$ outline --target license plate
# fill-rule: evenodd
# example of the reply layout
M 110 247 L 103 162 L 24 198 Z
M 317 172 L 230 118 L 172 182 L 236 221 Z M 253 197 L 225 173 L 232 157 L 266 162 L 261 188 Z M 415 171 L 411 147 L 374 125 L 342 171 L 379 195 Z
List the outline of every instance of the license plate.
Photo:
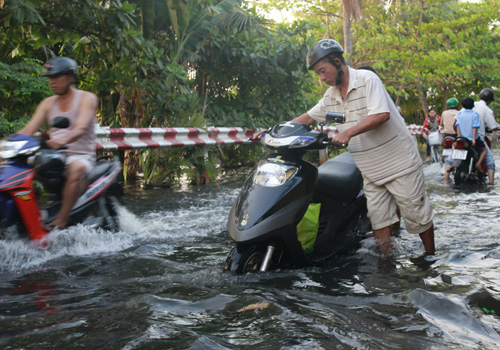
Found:
M 443 149 L 443 151 L 442 155 L 444 156 L 448 156 L 452 153 L 452 149 Z
M 453 152 L 452 158 L 455 159 L 465 160 L 467 156 L 467 151 L 465 150 L 461 150 L 455 149 Z

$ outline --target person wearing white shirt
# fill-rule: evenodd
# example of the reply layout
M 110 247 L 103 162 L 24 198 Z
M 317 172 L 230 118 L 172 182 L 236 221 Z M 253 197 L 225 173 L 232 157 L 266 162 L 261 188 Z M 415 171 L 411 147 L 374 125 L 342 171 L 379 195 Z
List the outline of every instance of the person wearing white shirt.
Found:
M 494 99 L 494 94 L 493 90 L 489 88 L 486 88 L 480 91 L 480 101 L 475 102 L 473 110 L 479 114 L 480 120 L 480 127 L 478 131 L 478 135 L 485 144 L 487 149 L 487 154 L 485 159 L 488 178 L 490 184 L 494 184 L 495 162 L 493 156 L 486 142 L 486 127 L 491 130 L 497 130 L 500 125 L 496 121 L 494 117 L 494 113 L 488 106 Z
M 315 107 L 292 120 L 307 125 L 325 121 L 326 112 L 337 112 L 344 113 L 346 120 L 345 124 L 336 126 L 340 133 L 333 137 L 332 141 L 339 142 L 346 145 L 363 176 L 368 211 L 378 248 L 383 253 L 389 253 L 392 249 L 392 225 L 399 222 L 398 207 L 404 220 L 407 232 L 419 235 L 426 253 L 414 261 L 419 261 L 435 253 L 434 231 L 432 206 L 425 189 L 421 158 L 415 143 L 398 110 L 376 73 L 366 70 L 357 70 L 347 66 L 343 57 L 343 50 L 339 43 L 331 39 L 324 39 L 319 41 L 310 48 L 307 57 L 308 70 L 313 70 L 330 87 Z

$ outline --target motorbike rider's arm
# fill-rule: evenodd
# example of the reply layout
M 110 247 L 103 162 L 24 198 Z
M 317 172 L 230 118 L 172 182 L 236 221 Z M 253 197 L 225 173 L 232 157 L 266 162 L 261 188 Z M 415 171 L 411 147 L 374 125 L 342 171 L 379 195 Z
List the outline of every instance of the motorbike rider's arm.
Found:
M 293 119 L 292 122 L 295 122 L 307 125 L 309 126 L 313 124 L 316 121 L 307 113 L 305 113 Z
M 332 141 L 342 143 L 348 145 L 351 138 L 358 135 L 377 128 L 384 123 L 390 119 L 390 114 L 387 112 L 383 113 L 368 115 L 365 120 L 358 124 L 340 133 L 332 138 Z
M 43 125 L 47 120 L 47 116 L 51 107 L 53 103 L 54 95 L 45 99 L 38 105 L 29 122 L 19 131 L 16 133 L 23 135 L 32 137 Z
M 490 129 L 489 130 L 489 131 L 493 131 L 498 130 L 500 126 L 496 121 L 494 117 L 493 112 L 488 111 L 486 114 L 484 119 L 486 128 Z
M 94 123 L 96 110 L 97 110 L 98 102 L 97 96 L 92 93 L 84 91 L 82 97 L 79 108 L 79 111 L 75 126 L 66 136 L 56 140 L 52 139 L 46 141 L 47 145 L 53 149 L 57 149 L 61 146 L 69 144 L 75 141 L 86 133 L 90 125 Z

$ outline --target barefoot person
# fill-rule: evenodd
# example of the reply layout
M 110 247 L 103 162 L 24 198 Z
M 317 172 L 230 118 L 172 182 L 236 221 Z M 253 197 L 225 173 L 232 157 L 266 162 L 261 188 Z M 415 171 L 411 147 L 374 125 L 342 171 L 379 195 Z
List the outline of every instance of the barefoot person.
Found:
M 422 163 L 417 147 L 396 106 L 390 97 L 377 74 L 367 70 L 357 70 L 347 66 L 343 56 L 343 50 L 339 43 L 331 39 L 324 39 L 313 45 L 308 52 L 307 61 L 308 68 L 316 73 L 330 87 L 316 106 L 292 121 L 310 125 L 317 121 L 321 122 L 325 121 L 326 112 L 337 112 L 344 113 L 346 118 L 345 124 L 336 126 L 340 133 L 331 139 L 346 145 L 364 178 L 364 189 L 367 200 L 368 213 L 379 250 L 384 253 L 390 253 L 392 246 L 391 240 L 392 232 L 391 226 L 399 221 L 396 208 L 399 207 L 407 232 L 419 235 L 424 247 L 426 256 L 435 254 L 433 213 L 430 201 L 425 190 Z M 262 131 L 255 135 L 260 136 Z

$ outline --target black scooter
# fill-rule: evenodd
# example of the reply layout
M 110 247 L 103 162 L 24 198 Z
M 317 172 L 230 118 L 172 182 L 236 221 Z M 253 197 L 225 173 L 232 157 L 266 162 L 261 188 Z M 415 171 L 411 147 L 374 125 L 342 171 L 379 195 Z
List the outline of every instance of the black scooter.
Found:
M 475 166 L 480 156 L 477 150 L 472 145 L 471 141 L 464 137 L 458 137 L 454 138 L 450 136 L 446 136 L 443 145 L 444 150 L 443 155 L 447 155 L 453 157 L 453 163 L 454 181 L 456 186 L 460 186 L 467 183 L 470 184 L 483 184 L 484 182 L 486 170 L 486 165 L 484 161 L 481 165 L 484 172 L 479 172 Z M 487 142 L 490 144 L 488 139 Z
M 246 180 L 241 191 L 230 212 L 228 222 L 229 233 L 236 244 L 226 260 L 225 271 L 244 273 L 252 271 L 266 271 L 271 268 L 317 266 L 322 264 L 333 256 L 347 250 L 359 242 L 371 228 L 370 222 L 367 216 L 366 199 L 364 195 L 362 176 L 349 153 L 344 153 L 324 163 L 318 167 L 302 159 L 306 152 L 323 149 L 329 145 L 346 146 L 330 141 L 321 124 L 321 131 L 314 131 L 309 127 L 300 123 L 287 122 L 276 125 L 261 138 L 261 143 L 274 152 L 264 157 Z M 317 233 L 312 247 L 305 248 L 299 239 L 297 227 L 312 206 L 320 204 Z M 327 123 L 344 123 L 344 115 L 337 113 L 327 113 Z

